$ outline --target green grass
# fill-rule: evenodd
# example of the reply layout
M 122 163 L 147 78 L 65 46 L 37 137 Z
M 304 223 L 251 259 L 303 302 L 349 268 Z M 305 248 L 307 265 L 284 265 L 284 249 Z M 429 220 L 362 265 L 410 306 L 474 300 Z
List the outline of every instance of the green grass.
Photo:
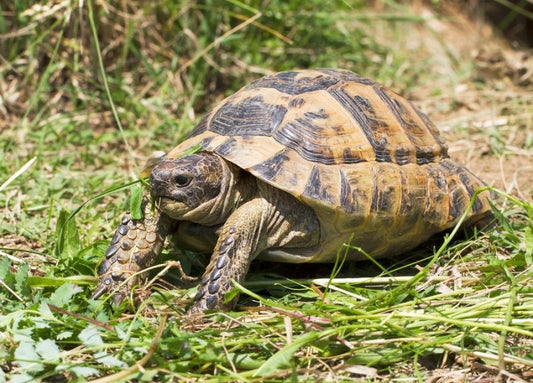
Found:
M 407 6 L 392 2 L 380 13 L 359 1 L 271 1 L 227 1 L 89 2 L 35 2 L 27 0 L 0 6 L 0 240 L 0 382 L 60 381 L 85 381 L 107 376 L 108 381 L 318 381 L 386 381 L 391 380 L 428 381 L 431 376 L 467 381 L 477 378 L 528 380 L 533 369 L 533 208 L 527 182 L 516 194 L 503 194 L 497 204 L 498 224 L 494 230 L 465 241 L 450 240 L 447 246 L 420 250 L 399 261 L 388 261 L 380 268 L 372 264 L 344 265 L 335 279 L 329 279 L 332 267 L 308 269 L 310 277 L 291 279 L 294 275 L 273 275 L 255 269 L 244 286 L 235 286 L 241 293 L 239 311 L 209 314 L 205 323 L 188 323 L 181 318 L 196 288 L 168 289 L 169 283 L 180 284 L 170 261 L 179 258 L 187 273 L 201 274 L 202 259 L 170 247 L 155 270 L 149 297 L 134 311 L 114 310 L 107 300 L 91 301 L 97 267 L 123 211 L 129 208 L 129 193 L 122 187 L 136 179 L 146 157 L 154 150 L 168 149 L 183 139 L 199 117 L 215 103 L 256 77 L 280 70 L 299 67 L 344 67 L 374 78 L 406 94 L 423 86 L 440 101 L 435 110 L 452 111 L 455 102 L 447 86 L 475 77 L 472 61 L 446 55 L 451 69 L 444 73 L 434 52 L 416 48 L 402 36 L 434 33 L 427 25 L 428 20 L 413 14 Z M 504 129 L 494 125 L 485 137 L 491 157 L 505 159 L 524 152 L 531 159 L 532 97 L 507 100 L 497 112 L 511 117 Z M 461 118 L 457 135 L 485 133 Z M 511 138 L 525 137 L 518 148 Z M 170 269 L 164 280 L 156 274 Z M 476 84 L 490 90 L 490 84 Z

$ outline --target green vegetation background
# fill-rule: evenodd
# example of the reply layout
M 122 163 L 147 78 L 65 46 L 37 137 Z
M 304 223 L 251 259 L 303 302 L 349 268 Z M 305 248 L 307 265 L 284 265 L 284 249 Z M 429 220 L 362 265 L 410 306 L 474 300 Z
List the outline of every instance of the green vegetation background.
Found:
M 128 206 L 127 193 L 117 189 L 136 178 L 146 157 L 155 150 L 167 150 L 184 137 L 201 115 L 217 102 L 254 78 L 288 68 L 337 67 L 353 70 L 403 92 L 439 79 L 431 54 L 415 55 L 407 49 L 411 31 L 425 27 L 428 19 L 415 15 L 403 4 L 392 1 L 379 2 L 323 0 L 257 1 L 216 0 L 194 1 L 44 1 L 16 0 L 0 5 L 0 230 L 0 382 L 83 381 L 114 373 L 127 372 L 112 378 L 166 381 L 208 380 L 225 381 L 291 381 L 360 379 L 371 381 L 402 376 L 424 381 L 436 367 L 460 370 L 481 359 L 493 376 L 508 370 L 515 374 L 533 367 L 532 338 L 531 262 L 533 241 L 530 204 L 515 199 L 501 215 L 501 231 L 459 247 L 447 248 L 449 264 L 432 258 L 419 274 L 391 284 L 381 282 L 378 287 L 341 284 L 342 290 L 328 292 L 327 299 L 306 285 L 277 285 L 262 282 L 276 299 L 256 297 L 272 311 L 213 315 L 206 326 L 185 329 L 176 319 L 156 333 L 164 315 L 179 317 L 184 307 L 165 304 L 194 292 L 159 293 L 131 315 L 112 309 L 108 302 L 89 300 L 97 264 L 120 216 Z M 463 288 L 446 292 L 426 282 L 437 265 L 450 269 L 471 270 Z M 453 62 L 452 83 L 470 74 L 471 63 Z M 437 96 L 443 91 L 436 85 L 429 93 Z M 479 266 L 474 260 L 481 255 L 486 262 Z M 393 41 L 403 41 L 401 49 Z

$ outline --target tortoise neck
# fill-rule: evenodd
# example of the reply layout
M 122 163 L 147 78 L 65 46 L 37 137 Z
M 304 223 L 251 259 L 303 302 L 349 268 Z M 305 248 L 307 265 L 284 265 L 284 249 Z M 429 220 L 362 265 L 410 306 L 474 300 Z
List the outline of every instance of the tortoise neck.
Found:
M 237 207 L 248 200 L 255 189 L 249 184 L 254 181 L 248 174 L 236 166 L 219 157 L 222 165 L 222 171 L 220 177 L 220 192 L 216 197 L 209 200 L 187 213 L 183 215 L 182 220 L 194 222 L 206 226 L 211 226 L 218 225 L 226 221 L 226 220 Z

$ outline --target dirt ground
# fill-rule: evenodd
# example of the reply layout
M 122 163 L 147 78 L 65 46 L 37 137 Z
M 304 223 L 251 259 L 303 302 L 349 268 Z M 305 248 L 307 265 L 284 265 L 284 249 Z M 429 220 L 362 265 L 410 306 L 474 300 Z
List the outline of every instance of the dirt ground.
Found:
M 417 87 L 406 96 L 420 106 L 431 118 L 440 129 L 449 145 L 449 152 L 451 156 L 468 167 L 492 186 L 530 202 L 533 202 L 533 55 L 532 50 L 520 46 L 496 31 L 489 22 L 476 15 L 467 15 L 462 7 L 453 4 L 440 10 L 445 16 L 432 19 L 432 9 L 422 3 L 414 5 L 417 14 L 431 19 L 417 38 L 419 42 L 432 52 L 437 62 L 443 64 L 435 70 L 448 74 L 454 64 L 458 62 L 472 63 L 474 73 L 467 80 L 463 78 L 450 89 L 450 83 L 442 83 L 443 92 L 439 95 L 434 94 L 435 84 Z

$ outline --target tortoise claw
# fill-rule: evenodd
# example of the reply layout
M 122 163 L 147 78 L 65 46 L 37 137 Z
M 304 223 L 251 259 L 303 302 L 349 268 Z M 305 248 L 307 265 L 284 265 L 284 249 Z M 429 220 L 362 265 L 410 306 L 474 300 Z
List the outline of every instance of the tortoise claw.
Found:
M 99 281 L 97 286 L 92 295 L 92 299 L 98 299 L 105 295 L 109 293 L 113 293 L 113 303 L 118 308 L 126 296 L 129 284 L 122 281 L 114 280 L 112 276 L 107 275 L 102 277 Z
M 125 296 L 122 292 L 117 291 L 113 296 L 113 303 L 115 307 L 119 307 L 124 300 Z
M 100 280 L 96 288 L 91 297 L 91 298 L 96 300 L 97 299 L 101 297 L 106 293 L 109 291 L 109 287 L 110 283 L 108 278 L 106 278 Z
M 91 297 L 92 299 L 96 299 L 100 298 L 109 293 L 113 293 L 113 304 L 118 308 L 126 296 L 126 291 L 128 288 L 128 283 L 124 284 L 123 281 L 118 281 L 114 280 L 111 276 L 103 276 L 98 283 Z

